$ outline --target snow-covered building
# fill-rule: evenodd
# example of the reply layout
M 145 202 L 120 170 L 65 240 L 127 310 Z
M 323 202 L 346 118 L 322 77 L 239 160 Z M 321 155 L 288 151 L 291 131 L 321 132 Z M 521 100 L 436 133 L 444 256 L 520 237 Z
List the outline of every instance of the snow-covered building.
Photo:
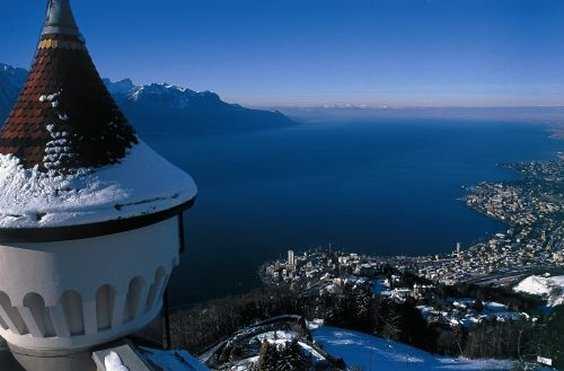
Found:
M 158 316 L 163 304 L 163 294 L 172 271 L 179 262 L 179 255 L 184 243 L 183 212 L 193 205 L 198 190 L 191 177 L 165 160 L 140 140 L 107 91 L 90 57 L 67 0 L 49 0 L 47 14 L 33 64 L 26 83 L 12 111 L 0 132 L 0 333 L 24 368 L 31 370 L 95 369 L 82 355 L 92 348 L 123 337 L 143 328 Z

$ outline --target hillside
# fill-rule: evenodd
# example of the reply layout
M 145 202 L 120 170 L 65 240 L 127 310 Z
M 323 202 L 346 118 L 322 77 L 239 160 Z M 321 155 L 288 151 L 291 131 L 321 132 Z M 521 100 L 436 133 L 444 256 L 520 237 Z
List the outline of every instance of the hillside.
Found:
M 277 362 L 282 364 L 295 358 L 283 352 L 295 342 L 297 356 L 302 355 L 302 362 L 298 362 L 293 369 L 314 370 L 342 370 L 351 371 L 356 370 L 369 371 L 382 370 L 407 371 L 448 369 L 467 370 L 511 370 L 513 365 L 512 361 L 486 359 L 472 360 L 461 358 L 453 358 L 435 355 L 405 344 L 350 330 L 323 325 L 323 320 L 317 320 L 306 324 L 302 317 L 286 315 L 272 318 L 242 329 L 229 336 L 200 355 L 200 359 L 211 369 L 225 371 L 231 370 L 246 371 L 256 370 L 261 364 L 265 369 Z M 277 351 L 268 353 L 268 345 L 276 347 Z
M 153 133 L 165 133 L 172 132 L 183 135 L 193 135 L 223 132 L 236 132 L 288 126 L 297 124 L 279 112 L 250 109 L 236 104 L 225 103 L 217 94 L 208 91 L 200 92 L 168 84 L 152 84 L 141 86 L 136 85 L 129 79 L 113 82 L 107 79 L 103 81 L 118 104 L 140 134 Z M 4 121 L 16 99 L 18 94 L 24 83 L 27 76 L 27 70 L 12 67 L 4 64 L 0 64 L 0 122 Z
M 512 362 L 508 361 L 488 360 L 473 360 L 439 357 L 410 346 L 357 332 L 330 327 L 321 327 L 313 332 L 313 338 L 328 352 L 335 357 L 340 357 L 351 367 L 357 367 L 364 371 L 386 370 L 403 371 L 433 370 L 444 369 L 471 370 L 508 370 L 512 368 Z
M 165 132 L 171 130 L 192 135 L 203 133 L 233 131 L 243 131 L 286 126 L 296 124 L 288 118 L 279 112 L 264 111 L 246 108 L 236 104 L 229 104 L 223 101 L 217 94 L 208 91 L 200 92 L 168 84 L 153 84 L 141 86 L 134 85 L 131 80 L 126 79 L 118 82 L 105 81 L 106 85 L 126 115 L 140 132 Z

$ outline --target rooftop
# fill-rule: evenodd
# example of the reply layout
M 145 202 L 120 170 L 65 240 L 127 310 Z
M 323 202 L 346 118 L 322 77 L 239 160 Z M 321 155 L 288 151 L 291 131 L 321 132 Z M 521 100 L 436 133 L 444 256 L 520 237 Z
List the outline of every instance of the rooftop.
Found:
M 0 133 L 0 153 L 6 155 L 12 154 L 17 156 L 26 168 L 38 166 L 41 171 L 56 170 L 67 173 L 77 168 L 90 167 L 98 167 L 119 162 L 137 142 L 134 130 L 117 106 L 102 81 L 90 57 L 84 41 L 77 28 L 68 0 L 49 0 L 46 19 L 30 73 L 17 101 Z
M 88 53 L 84 39 L 80 33 L 68 0 L 49 0 L 45 21 L 30 74 L 10 115 L 0 131 L 0 230 L 30 228 L 64 227 L 118 220 L 157 213 L 190 203 L 196 195 L 197 189 L 191 177 L 162 158 L 138 138 L 133 127 L 122 113 L 105 87 Z

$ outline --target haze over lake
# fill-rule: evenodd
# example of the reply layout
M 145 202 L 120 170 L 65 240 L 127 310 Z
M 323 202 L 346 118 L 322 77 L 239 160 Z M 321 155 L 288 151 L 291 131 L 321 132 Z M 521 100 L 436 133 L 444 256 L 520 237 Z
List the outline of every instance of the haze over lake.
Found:
M 250 133 L 201 136 L 185 138 L 163 134 L 147 136 L 143 139 L 170 160 L 192 174 L 201 189 L 196 205 L 186 218 L 188 247 L 181 266 L 173 277 L 171 288 L 174 306 L 245 291 L 258 284 L 257 269 L 264 261 L 278 257 L 290 249 L 301 250 L 331 243 L 338 248 L 365 253 L 388 255 L 420 255 L 451 251 L 458 241 L 467 246 L 491 233 L 505 230 L 504 226 L 467 208 L 460 198 L 465 195 L 462 186 L 485 181 L 513 179 L 517 175 L 495 166 L 500 162 L 552 159 L 557 151 L 564 151 L 564 143 L 549 139 L 545 129 L 536 125 L 450 120 L 384 120 L 370 123 L 319 123 Z

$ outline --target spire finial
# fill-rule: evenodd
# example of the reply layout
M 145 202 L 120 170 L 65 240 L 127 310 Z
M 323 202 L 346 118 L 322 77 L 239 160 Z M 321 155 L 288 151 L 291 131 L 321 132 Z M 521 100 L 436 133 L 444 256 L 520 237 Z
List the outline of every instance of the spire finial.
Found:
M 69 0 L 48 0 L 47 13 L 42 35 L 61 34 L 75 36 L 80 36 L 80 34 L 70 6 Z

